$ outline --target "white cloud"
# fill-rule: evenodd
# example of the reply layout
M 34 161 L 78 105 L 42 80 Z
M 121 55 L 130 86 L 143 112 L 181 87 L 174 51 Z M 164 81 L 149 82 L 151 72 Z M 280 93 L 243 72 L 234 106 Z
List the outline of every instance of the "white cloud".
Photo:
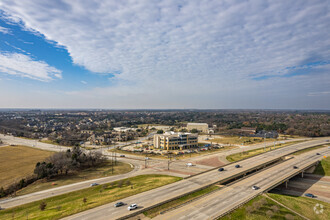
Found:
M 47 82 L 57 78 L 60 79 L 62 78 L 62 72 L 59 70 L 49 65 L 43 61 L 37 61 L 26 55 L 17 53 L 0 53 L 0 73 L 2 73 L 19 76 Z
M 82 84 L 87 84 L 87 82 L 85 81 L 81 81 Z
M 321 92 L 310 92 L 309 91 L 308 96 L 316 96 L 329 95 L 330 93 L 330 91 L 325 91 Z
M 0 33 L 6 34 L 10 34 L 11 33 L 10 29 L 0 26 Z
M 120 100 L 123 94 L 134 95 L 134 91 L 150 96 L 154 99 L 163 94 L 170 94 L 167 103 L 175 100 L 182 101 L 175 94 L 185 96 L 202 94 L 206 98 L 220 93 L 224 98 L 218 101 L 219 108 L 231 98 L 231 94 L 239 99 L 240 94 L 261 93 L 255 89 L 268 89 L 250 79 L 262 76 L 284 75 L 288 73 L 287 67 L 302 66 L 310 62 L 330 60 L 330 33 L 328 29 L 330 22 L 330 14 L 328 8 L 328 1 L 324 0 L 307 1 L 289 1 L 285 0 L 271 1 L 178 1 L 174 0 L 152 1 L 133 0 L 129 1 L 99 1 L 95 0 L 85 1 L 50 1 L 36 0 L 32 1 L 4 0 L 0 2 L 0 8 L 5 11 L 6 15 L 15 21 L 23 21 L 26 28 L 40 33 L 50 40 L 67 49 L 74 63 L 84 67 L 92 72 L 103 73 L 111 73 L 115 75 L 110 81 L 116 83 L 108 88 L 98 88 L 84 93 L 98 94 Z M 292 91 L 301 91 L 301 85 L 292 83 L 297 77 L 278 79 L 277 92 L 282 95 L 283 85 L 290 84 Z M 302 77 L 303 83 L 313 83 L 310 87 L 320 86 L 318 81 L 310 78 L 319 78 L 315 75 Z M 329 77 L 323 76 L 321 87 L 329 86 Z M 188 105 L 197 101 L 195 98 L 183 100 Z M 322 71 L 329 71 L 329 66 L 324 66 Z

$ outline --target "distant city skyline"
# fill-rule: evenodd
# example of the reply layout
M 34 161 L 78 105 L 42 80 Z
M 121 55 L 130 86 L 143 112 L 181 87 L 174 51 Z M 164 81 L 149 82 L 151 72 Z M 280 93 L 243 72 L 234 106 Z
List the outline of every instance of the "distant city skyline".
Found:
M 330 110 L 330 14 L 327 0 L 301 1 L 173 1 L 168 0 L 158 1 L 84 1 L 0 0 L 0 108 L 113 109 L 307 109 Z

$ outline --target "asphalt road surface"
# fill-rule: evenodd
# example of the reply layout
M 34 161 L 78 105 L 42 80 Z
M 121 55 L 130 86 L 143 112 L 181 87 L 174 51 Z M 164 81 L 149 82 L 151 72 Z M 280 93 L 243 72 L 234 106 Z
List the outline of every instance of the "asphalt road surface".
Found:
M 297 156 L 293 159 L 289 160 L 251 176 L 225 188 L 198 200 L 190 203 L 182 207 L 158 216 L 154 219 L 167 219 L 188 220 L 192 219 L 196 220 L 215 219 L 220 215 L 228 211 L 249 200 L 263 191 L 276 184 L 284 180 L 297 172 L 297 169 L 294 169 L 293 166 L 300 168 L 306 167 L 311 164 L 319 160 L 321 160 L 324 155 L 330 155 L 330 149 L 327 148 L 322 150 L 316 150 Z M 261 188 L 258 190 L 252 189 L 252 186 L 257 186 Z M 316 155 L 316 151 L 322 154 L 320 155 Z
M 293 145 L 265 153 L 239 162 L 224 166 L 225 172 L 220 172 L 216 170 L 210 171 L 178 182 L 145 192 L 123 199 L 123 202 L 129 204 L 136 203 L 139 205 L 139 209 L 149 207 L 190 192 L 219 181 L 224 180 L 236 174 L 242 173 L 245 171 L 285 155 L 289 154 L 298 150 L 326 143 L 325 138 L 318 139 Z M 69 219 L 84 220 L 91 219 L 95 220 L 100 219 L 116 219 L 131 213 L 137 212 L 139 210 L 128 212 L 126 206 L 118 208 L 114 208 L 114 204 L 118 201 L 79 213 L 66 218 L 64 219 Z M 242 168 L 235 168 L 235 164 L 240 164 Z

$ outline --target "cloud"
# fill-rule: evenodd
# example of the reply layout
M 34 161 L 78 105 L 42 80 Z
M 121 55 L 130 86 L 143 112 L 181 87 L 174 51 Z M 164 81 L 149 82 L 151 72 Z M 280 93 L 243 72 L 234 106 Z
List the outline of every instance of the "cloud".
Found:
M 34 60 L 29 56 L 23 54 L 15 53 L 0 53 L 0 72 L 2 73 L 19 76 L 28 78 L 41 81 L 47 82 L 57 78 L 58 79 L 62 79 L 62 72 L 59 70 L 49 65 L 43 61 L 38 61 Z
M 325 91 L 321 92 L 310 92 L 309 91 L 308 96 L 318 96 L 329 95 L 330 93 L 330 91 Z
M 11 34 L 11 33 L 10 29 L 0 26 L 0 33 L 7 34 Z
M 87 84 L 87 82 L 85 81 L 81 81 L 82 84 Z
M 320 67 L 304 67 L 306 60 L 315 60 L 314 62 L 330 61 L 330 33 L 328 29 L 330 22 L 327 0 L 304 1 L 179 1 L 173 0 L 151 1 L 99 1 L 95 0 L 85 1 L 47 1 L 37 0 L 33 1 L 3 0 L 0 4 L 0 8 L 5 12 L 4 16 L 16 22 L 22 22 L 25 28 L 39 33 L 47 39 L 67 49 L 74 63 L 94 72 L 113 75 L 108 88 L 96 88 L 83 94 L 100 92 L 100 96 L 105 96 L 120 100 L 122 94 L 131 94 L 133 89 L 141 94 L 150 95 L 156 100 L 158 95 L 171 94 L 172 98 L 168 97 L 167 105 L 175 98 L 179 104 L 181 100 L 176 94 L 187 97 L 191 94 L 209 97 L 214 95 L 223 96 L 218 102 L 219 108 L 235 96 L 239 100 L 240 95 L 261 93 L 255 89 L 268 89 L 259 83 L 275 80 L 278 82 L 276 93 L 282 94 L 283 86 L 289 84 L 292 92 L 300 91 L 302 84 L 310 83 L 308 87 L 329 86 L 329 78 L 323 74 L 330 71 L 329 65 L 322 66 L 323 70 L 315 70 Z M 299 66 L 301 70 L 308 69 L 314 75 L 290 75 L 293 71 L 285 68 Z M 190 105 L 197 101 L 202 102 L 206 100 L 191 98 L 182 101 Z M 302 80 L 300 84 L 292 83 L 298 78 Z M 254 80 L 261 77 L 262 82 Z M 118 93 L 119 85 L 123 85 Z M 292 77 L 282 77 L 287 74 Z

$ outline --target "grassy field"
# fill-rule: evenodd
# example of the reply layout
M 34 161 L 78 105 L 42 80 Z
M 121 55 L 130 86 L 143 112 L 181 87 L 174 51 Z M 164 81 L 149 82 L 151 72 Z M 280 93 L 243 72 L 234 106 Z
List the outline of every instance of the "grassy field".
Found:
M 211 139 L 208 141 L 211 141 L 213 143 L 232 144 L 240 144 L 249 145 L 253 144 L 260 143 L 264 142 L 264 138 L 258 137 L 249 137 L 231 136 L 222 136 L 224 137 Z M 275 141 L 275 139 L 266 139 L 267 142 L 271 142 Z
M 54 145 L 60 145 L 56 142 L 51 140 L 40 140 L 40 142 Z
M 303 219 L 299 216 L 298 216 L 291 212 L 287 209 L 279 205 L 273 201 L 263 196 L 258 196 L 234 211 L 223 217 L 218 219 L 225 220 L 233 219 L 252 220 L 277 219 L 286 219 L 285 216 L 287 215 L 291 215 L 296 220 L 298 220 Z M 273 212 L 273 216 L 271 217 L 266 215 L 267 210 L 268 211 L 272 211 Z M 278 207 L 278 211 L 274 212 L 273 208 L 271 207 L 276 206 Z M 255 210 L 250 210 L 253 206 Z
M 0 188 L 1 186 L 5 187 L 14 182 L 18 181 L 23 178 L 32 174 L 36 163 L 43 160 L 54 153 L 52 152 L 46 151 L 34 148 L 23 146 L 8 146 L 4 147 L 0 147 Z
M 283 195 L 273 194 L 269 194 L 269 196 L 279 202 L 297 212 L 312 220 L 326 220 L 330 219 L 330 204 L 325 202 L 324 202 L 314 199 L 303 197 L 299 197 Z M 323 213 L 316 214 L 314 211 L 315 204 L 319 204 L 323 205 Z
M 115 201 L 146 191 L 168 184 L 181 180 L 183 178 L 163 175 L 142 175 L 126 179 L 122 181 L 116 181 L 112 183 L 97 186 L 61 195 L 43 200 L 47 205 L 46 209 L 42 212 L 39 208 L 41 201 L 34 202 L 16 207 L 0 211 L 0 219 L 12 219 L 13 215 L 15 219 L 28 219 L 39 219 L 37 220 L 46 219 L 58 219 L 89 209 L 108 203 Z M 85 197 L 86 199 L 86 203 L 82 202 Z M 128 179 L 131 184 L 126 184 Z M 121 186 L 120 182 L 124 182 Z
M 147 211 L 143 212 L 144 215 L 150 218 L 156 217 L 160 212 L 170 209 L 170 208 L 178 206 L 193 199 L 197 198 L 205 194 L 216 190 L 220 188 L 219 187 L 214 185 L 198 191 L 185 196 L 167 203 L 154 208 Z
M 305 149 L 297 152 L 293 153 L 293 155 L 299 155 L 310 151 L 318 149 L 327 147 L 327 145 L 319 145 L 321 146 L 317 146 Z
M 265 149 L 265 151 L 263 147 L 257 149 L 251 150 L 244 152 L 233 154 L 226 157 L 226 158 L 229 162 L 233 162 L 237 161 L 254 156 L 260 154 L 270 151 L 270 147 L 266 147 Z M 294 144 L 296 144 L 301 142 L 303 141 L 296 141 L 292 142 L 283 144 L 278 144 L 275 146 L 275 150 L 276 149 L 288 146 Z M 273 145 L 272 147 L 272 151 L 274 149 Z
M 30 193 L 48 189 L 57 187 L 70 184 L 87 180 L 105 177 L 113 175 L 123 174 L 129 172 L 133 169 L 128 163 L 117 162 L 113 169 L 113 174 L 112 172 L 112 168 L 110 163 L 106 163 L 105 165 L 97 167 L 89 168 L 67 176 L 61 176 L 48 180 L 40 180 L 33 183 L 24 188 L 16 193 L 16 195 L 22 195 Z
M 326 158 L 321 160 L 321 161 L 316 168 L 314 172 L 314 174 L 329 176 L 330 176 L 330 157 L 328 157 Z

